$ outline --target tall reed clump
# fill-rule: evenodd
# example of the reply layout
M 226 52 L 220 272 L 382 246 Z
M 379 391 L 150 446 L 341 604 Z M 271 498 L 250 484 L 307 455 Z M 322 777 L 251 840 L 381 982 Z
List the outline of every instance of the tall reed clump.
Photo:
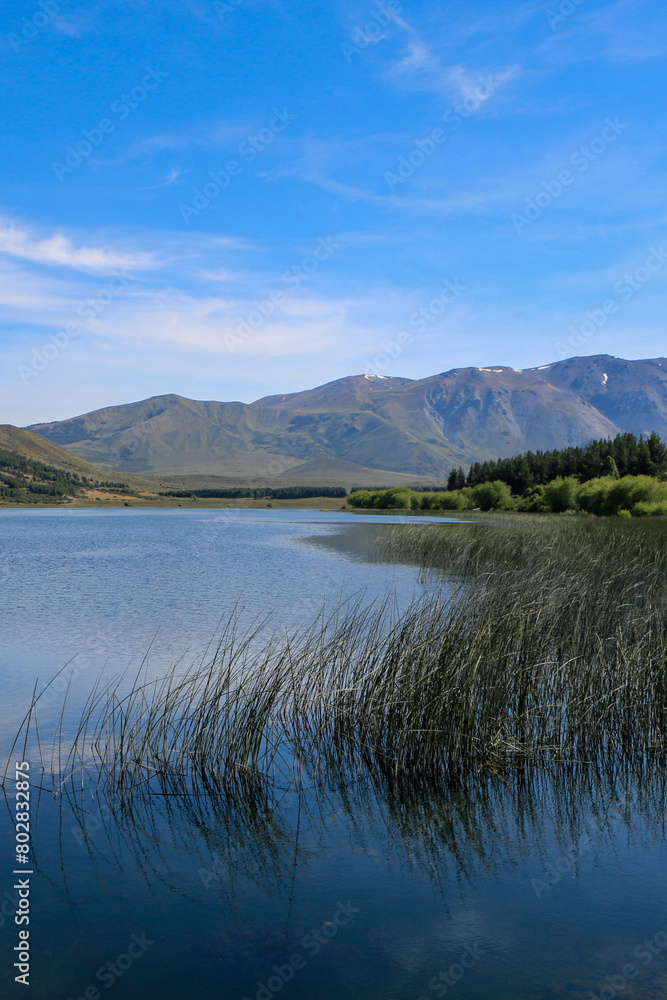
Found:
M 62 770 L 71 773 L 96 761 L 124 794 L 147 780 L 185 789 L 194 779 L 211 787 L 270 779 L 279 770 L 307 769 L 310 773 L 371 771 L 388 777 L 413 773 L 458 775 L 478 767 L 496 769 L 529 761 L 591 761 L 663 751 L 667 732 L 667 532 L 661 526 L 628 521 L 602 522 L 579 518 L 546 518 L 531 523 L 518 519 L 500 524 L 400 526 L 387 534 L 386 553 L 430 567 L 442 576 L 442 585 L 394 621 L 385 608 L 346 606 L 292 639 L 270 642 L 256 653 L 257 636 L 237 637 L 231 627 L 211 660 L 183 674 L 175 670 L 157 683 L 138 679 L 129 692 L 120 684 L 98 686 L 89 699 Z

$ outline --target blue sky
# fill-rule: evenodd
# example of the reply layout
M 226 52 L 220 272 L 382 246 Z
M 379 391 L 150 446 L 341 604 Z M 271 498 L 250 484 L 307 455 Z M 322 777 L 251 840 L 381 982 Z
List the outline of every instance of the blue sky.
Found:
M 574 354 L 609 353 L 630 359 L 663 355 L 667 248 L 665 186 L 667 12 L 655 0 L 484 2 L 250 0 L 5 0 L 0 15 L 5 123 L 0 175 L 1 421 L 27 425 L 171 391 L 197 399 L 252 399 L 366 371 L 416 378 L 467 365 L 537 366 Z

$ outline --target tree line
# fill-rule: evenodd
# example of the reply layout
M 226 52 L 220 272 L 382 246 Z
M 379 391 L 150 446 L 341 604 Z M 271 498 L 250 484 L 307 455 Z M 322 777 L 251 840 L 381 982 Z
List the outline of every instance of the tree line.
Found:
M 575 477 L 581 482 L 610 475 L 620 477 L 646 475 L 658 478 L 667 472 L 667 448 L 657 433 L 652 433 L 647 438 L 624 432 L 613 439 L 600 439 L 583 446 L 549 451 L 528 452 L 514 457 L 491 462 L 473 463 L 466 478 L 462 468 L 451 471 L 447 489 L 460 489 L 464 486 L 473 487 L 485 482 L 504 481 L 514 494 L 522 494 L 526 489 L 551 482 L 558 477 Z
M 269 500 L 298 499 L 304 499 L 320 497 L 344 498 L 348 495 L 344 487 L 326 487 L 322 486 L 306 487 L 295 486 L 274 488 L 262 487 L 237 487 L 210 489 L 180 490 L 163 491 L 160 495 L 165 497 L 189 499 L 265 499 Z

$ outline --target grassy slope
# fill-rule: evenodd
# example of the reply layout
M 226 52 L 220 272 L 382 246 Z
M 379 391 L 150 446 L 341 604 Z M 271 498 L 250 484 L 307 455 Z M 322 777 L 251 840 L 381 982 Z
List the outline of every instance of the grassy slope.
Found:
M 155 475 L 139 473 L 124 473 L 89 462 L 34 432 L 10 425 L 0 425 L 0 446 L 19 453 L 28 458 L 58 467 L 97 480 L 125 481 L 132 489 L 154 493 L 170 489 L 184 490 L 246 485 L 251 481 L 240 476 L 198 475 Z M 289 470 L 265 482 L 283 487 L 292 485 L 345 486 L 349 488 L 360 485 L 376 484 L 380 486 L 419 485 L 420 478 L 393 472 L 385 472 L 335 460 L 318 460 L 313 462 L 300 464 L 293 473 Z
M 34 460 L 91 478 L 104 480 L 109 479 L 119 480 L 125 478 L 118 474 L 112 475 L 107 469 L 92 464 L 74 455 L 62 447 L 31 431 L 5 424 L 0 426 L 0 446 Z
M 212 488 L 239 485 L 239 479 L 209 476 L 167 477 L 120 473 L 88 462 L 74 455 L 66 449 L 31 431 L 9 425 L 0 425 L 0 447 L 16 452 L 24 457 L 99 481 L 125 482 L 140 495 L 129 499 L 133 506 L 185 507 L 190 506 L 221 508 L 229 507 L 266 508 L 267 502 L 263 500 L 207 500 L 193 501 L 156 497 L 157 492 L 170 489 Z M 91 507 L 124 505 L 129 497 L 92 489 L 89 496 L 72 501 L 60 501 L 71 506 L 82 506 Z M 340 498 L 315 498 L 311 500 L 272 501 L 275 507 L 294 507 L 339 509 L 343 503 Z M 306 478 L 293 482 L 285 475 L 276 480 L 278 485 L 308 485 Z M 13 501 L 4 501 L 0 506 L 23 506 Z M 317 485 L 333 485 L 323 478 L 318 480 Z

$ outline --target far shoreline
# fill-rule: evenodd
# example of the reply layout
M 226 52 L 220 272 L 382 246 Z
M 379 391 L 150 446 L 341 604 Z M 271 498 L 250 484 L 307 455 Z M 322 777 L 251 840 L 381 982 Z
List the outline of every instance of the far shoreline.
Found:
M 0 511 L 6 509 L 18 510 L 40 509 L 58 510 L 67 509 L 108 509 L 112 508 L 143 509 L 188 508 L 197 509 L 312 509 L 329 511 L 352 512 L 351 508 L 341 502 L 342 497 L 316 497 L 290 500 L 245 499 L 241 498 L 227 499 L 206 499 L 140 496 L 114 496 L 107 499 L 78 499 L 64 502 L 48 503 L 20 503 L 0 502 Z

